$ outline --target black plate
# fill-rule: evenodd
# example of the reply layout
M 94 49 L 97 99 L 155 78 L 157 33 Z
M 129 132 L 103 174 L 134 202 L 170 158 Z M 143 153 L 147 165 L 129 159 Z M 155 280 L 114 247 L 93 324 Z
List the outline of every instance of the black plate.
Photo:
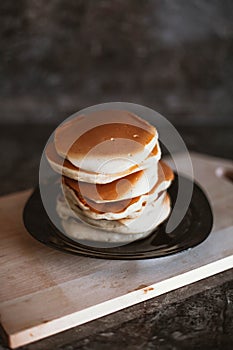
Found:
M 96 258 L 129 260 L 136 259 L 142 259 L 160 257 L 180 252 L 193 247 L 197 245 L 206 239 L 211 231 L 213 220 L 212 212 L 208 200 L 202 190 L 195 182 L 191 202 L 185 216 L 182 221 L 175 230 L 168 234 L 165 233 L 165 229 L 166 221 L 162 224 L 149 236 L 144 239 L 140 240 L 121 246 L 109 248 L 103 248 L 93 247 L 76 242 L 63 235 L 60 230 L 55 227 L 50 220 L 42 204 L 39 188 L 35 189 L 25 206 L 23 216 L 25 226 L 30 234 L 37 240 L 49 246 L 68 253 L 76 254 Z M 178 186 L 178 179 L 176 175 L 174 180 L 168 191 L 173 204 L 176 198 Z M 56 198 L 59 191 L 59 186 L 53 183 L 47 186 L 53 187 L 53 191 L 54 209 L 56 206 Z M 187 182 L 192 181 L 183 177 L 183 180 Z

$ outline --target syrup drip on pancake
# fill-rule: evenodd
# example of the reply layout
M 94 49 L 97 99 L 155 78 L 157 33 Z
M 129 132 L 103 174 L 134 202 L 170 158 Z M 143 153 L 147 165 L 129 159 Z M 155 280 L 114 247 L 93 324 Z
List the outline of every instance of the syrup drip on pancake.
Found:
M 76 181 L 70 179 L 66 177 L 63 177 L 63 184 L 67 186 L 72 189 L 80 201 L 92 211 L 99 213 L 109 212 L 114 213 L 118 213 L 123 211 L 130 206 L 139 200 L 141 196 L 137 196 L 131 199 L 123 200 L 112 202 L 98 203 L 93 200 L 93 196 L 90 195 L 96 191 L 96 190 L 104 196 L 104 197 L 109 199 L 110 197 L 115 198 L 120 194 L 117 191 L 117 183 L 122 181 L 122 179 L 113 182 L 108 184 L 102 185 L 98 185 L 83 183 Z M 150 191 L 144 194 L 149 195 L 155 192 L 157 187 L 164 181 L 168 182 L 173 180 L 174 175 L 170 167 L 165 164 L 165 163 L 160 160 L 158 170 L 158 180 L 154 187 Z M 134 186 L 139 176 L 142 176 L 142 170 L 139 175 L 137 172 L 126 177 L 131 179 L 126 182 L 127 186 Z

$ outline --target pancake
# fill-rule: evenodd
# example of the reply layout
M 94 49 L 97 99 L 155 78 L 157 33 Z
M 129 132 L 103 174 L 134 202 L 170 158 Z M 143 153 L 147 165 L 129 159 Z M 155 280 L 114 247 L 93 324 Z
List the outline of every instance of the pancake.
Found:
M 57 154 L 54 143 L 50 142 L 47 146 L 45 150 L 46 157 L 50 165 L 54 171 L 65 176 L 74 180 L 97 184 L 95 183 L 102 184 L 109 183 L 117 179 L 150 167 L 155 166 L 161 157 L 161 152 L 158 142 L 155 146 L 152 151 L 145 160 L 143 160 L 140 164 L 131 166 L 130 168 L 125 171 L 109 174 L 104 174 L 93 172 L 89 172 L 79 168 L 74 165 L 68 160 L 63 158 Z
M 133 198 L 149 192 L 155 185 L 158 179 L 158 174 L 157 167 L 152 167 L 142 170 L 116 180 L 110 183 L 106 184 L 93 184 L 72 180 L 63 176 L 63 183 L 70 188 L 76 192 L 82 197 L 88 200 L 91 200 L 97 203 L 118 202 L 127 199 Z
M 45 152 L 48 161 L 52 168 L 62 176 L 62 186 L 63 194 L 57 197 L 56 210 L 66 233 L 70 238 L 99 242 L 126 243 L 134 240 L 143 238 L 150 234 L 155 228 L 167 218 L 171 209 L 169 196 L 166 191 L 174 177 L 173 172 L 166 164 L 160 161 L 161 155 L 157 130 L 147 122 L 131 112 L 115 110 L 103 110 L 84 115 L 79 115 L 65 122 L 55 130 L 54 141 L 47 145 Z
M 83 215 L 81 208 L 78 216 L 69 208 L 64 200 L 58 199 L 57 204 L 57 210 L 58 214 L 62 220 L 63 227 L 65 231 L 69 236 L 81 239 L 86 239 L 96 241 L 103 241 L 101 240 L 112 242 L 121 242 L 120 237 L 114 235 L 113 232 L 129 237 L 124 239 L 127 241 L 131 241 L 135 239 L 142 238 L 148 235 L 161 223 L 167 218 L 170 212 L 170 199 L 167 193 L 163 192 L 156 200 L 144 206 L 141 215 L 135 218 L 127 218 L 119 220 L 96 220 Z M 110 231 L 100 236 L 97 234 L 92 236 L 92 231 L 84 233 L 79 232 L 79 226 L 76 226 L 76 220 L 79 224 L 80 220 L 97 229 L 100 229 L 106 231 Z
M 57 153 L 64 158 L 68 159 L 73 165 L 84 170 L 104 174 L 114 174 L 116 169 L 120 172 L 126 171 L 134 165 L 142 162 L 151 152 L 157 143 L 158 135 L 156 129 L 151 125 L 131 112 L 115 110 L 103 110 L 84 115 L 78 116 L 59 126 L 55 131 L 55 135 L 54 140 Z
M 99 242 L 124 244 L 132 242 L 136 240 L 142 239 L 148 236 L 151 232 L 132 234 L 122 234 L 114 232 L 110 232 L 106 231 L 93 227 L 89 226 L 77 219 L 71 218 L 61 220 L 62 226 L 65 232 L 68 237 L 74 240 L 80 241 Z
M 88 199 L 82 197 L 82 193 L 69 186 L 69 184 L 64 177 L 63 182 L 63 189 L 66 200 L 71 209 L 78 215 L 80 210 L 78 209 L 83 209 L 83 214 L 91 218 L 98 220 L 103 219 L 112 220 L 116 220 L 128 217 L 132 218 L 140 215 L 140 212 L 145 204 L 150 203 L 158 197 L 160 193 L 164 191 L 169 187 L 174 176 L 173 172 L 169 166 L 164 163 L 165 162 L 160 161 L 159 166 L 158 176 L 158 180 L 151 190 L 145 194 L 125 200 L 101 203 L 97 203 L 92 200 Z

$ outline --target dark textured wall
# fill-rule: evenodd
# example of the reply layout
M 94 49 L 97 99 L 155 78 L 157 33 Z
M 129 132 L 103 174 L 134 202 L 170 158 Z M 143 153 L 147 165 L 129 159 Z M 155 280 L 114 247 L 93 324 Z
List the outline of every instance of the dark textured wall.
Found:
M 233 119 L 233 74 L 232 70 L 233 48 L 233 0 L 227 0 L 98 0 L 1 0 L 0 5 L 0 51 L 0 115 L 1 121 L 36 122 L 40 121 L 59 122 L 73 112 L 90 105 L 103 102 L 120 100 L 148 105 L 165 115 L 172 121 L 178 123 L 231 123 Z

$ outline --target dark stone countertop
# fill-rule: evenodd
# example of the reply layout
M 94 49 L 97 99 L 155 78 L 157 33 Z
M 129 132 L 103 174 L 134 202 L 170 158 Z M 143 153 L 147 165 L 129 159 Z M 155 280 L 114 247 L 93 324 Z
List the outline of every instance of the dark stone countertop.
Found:
M 183 0 L 164 1 L 158 0 L 149 1 L 133 0 L 97 0 L 57 0 L 17 1 L 0 1 L 0 16 L 1 20 L 0 37 L 1 42 L 0 71 L 1 119 L 6 122 L 11 121 L 56 122 L 61 121 L 64 115 L 69 115 L 87 106 L 110 101 L 127 101 L 149 106 L 170 118 L 173 122 L 186 123 L 230 123 L 233 111 L 232 97 L 233 79 L 232 61 L 233 57 L 232 43 L 233 39 L 233 1 Z
M 160 349 L 164 350 L 177 349 L 233 349 L 233 269 L 188 286 L 107 316 L 27 346 L 23 346 L 23 350 L 47 350 L 51 349 L 73 350 L 78 349 L 82 350 L 127 349 Z M 38 176 L 38 164 L 43 147 L 49 135 L 54 129 L 54 125 L 0 125 L 0 145 L 1 149 L 0 160 L 2 164 L 0 178 L 1 182 L 0 191 L 1 195 L 20 190 L 36 185 Z M 216 156 L 227 158 L 232 158 L 232 137 L 233 127 L 204 127 L 204 126 L 178 128 L 190 150 L 206 153 Z M 7 349 L 0 341 L 0 350 Z

